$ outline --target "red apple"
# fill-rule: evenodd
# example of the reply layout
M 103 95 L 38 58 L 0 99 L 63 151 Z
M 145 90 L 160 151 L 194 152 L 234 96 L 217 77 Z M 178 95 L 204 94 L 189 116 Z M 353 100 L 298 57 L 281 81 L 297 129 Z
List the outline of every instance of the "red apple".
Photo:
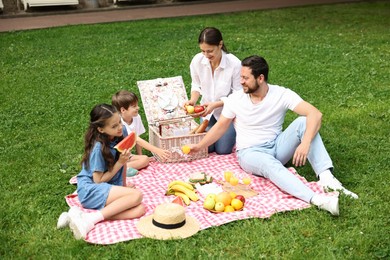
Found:
M 204 111 L 205 108 L 203 107 L 205 106 L 197 105 L 194 107 L 194 111 L 195 113 L 199 113 L 203 111 Z
M 244 203 L 245 203 L 245 197 L 242 195 L 236 195 L 235 199 L 239 199 L 240 200 Z

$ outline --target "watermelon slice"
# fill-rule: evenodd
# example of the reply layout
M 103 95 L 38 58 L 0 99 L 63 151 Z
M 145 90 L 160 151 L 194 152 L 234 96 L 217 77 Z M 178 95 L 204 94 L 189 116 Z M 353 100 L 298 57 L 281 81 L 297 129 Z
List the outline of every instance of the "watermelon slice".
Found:
M 132 133 L 131 131 L 127 137 L 126 137 L 120 142 L 115 146 L 113 147 L 116 149 L 120 152 L 122 153 L 125 149 L 132 149 L 135 145 L 136 144 L 137 136 L 135 132 L 133 130 Z
M 171 202 L 174 203 L 178 204 L 184 207 L 186 206 L 186 205 L 182 198 L 178 196 Z

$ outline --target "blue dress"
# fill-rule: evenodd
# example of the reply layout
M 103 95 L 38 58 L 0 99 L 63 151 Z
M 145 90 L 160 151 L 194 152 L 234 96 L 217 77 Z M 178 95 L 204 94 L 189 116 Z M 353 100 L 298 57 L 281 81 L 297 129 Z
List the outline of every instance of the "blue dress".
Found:
M 106 203 L 110 189 L 111 189 L 112 185 L 123 186 L 122 173 L 124 168 L 122 167 L 114 176 L 109 182 L 97 183 L 93 182 L 93 172 L 97 171 L 100 172 L 106 172 L 108 168 L 102 154 L 102 145 L 100 142 L 96 142 L 90 155 L 89 162 L 90 165 L 89 169 L 86 169 L 84 163 L 81 171 L 77 177 L 77 191 L 80 202 L 84 208 L 93 209 L 100 209 L 104 207 Z M 115 141 L 110 143 L 110 149 L 113 156 L 116 157 L 117 150 L 112 148 L 119 142 Z

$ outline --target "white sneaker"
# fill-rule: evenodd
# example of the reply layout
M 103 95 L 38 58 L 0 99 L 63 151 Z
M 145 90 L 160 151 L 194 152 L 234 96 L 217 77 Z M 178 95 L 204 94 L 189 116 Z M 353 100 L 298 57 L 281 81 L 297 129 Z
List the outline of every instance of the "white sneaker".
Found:
M 57 222 L 57 229 L 59 229 L 67 227 L 69 224 L 69 217 L 68 212 L 62 212 Z
M 77 207 L 71 207 L 68 212 L 62 212 L 57 222 L 57 229 L 65 228 L 65 227 L 69 226 L 70 220 L 70 215 L 81 215 L 82 211 Z
M 351 197 L 355 199 L 358 199 L 358 195 L 350 191 L 343 187 L 341 183 L 335 178 L 334 177 L 330 179 L 320 179 L 318 183 L 323 187 L 325 191 L 329 191 L 332 190 L 336 191 L 340 191 L 346 195 Z
M 94 224 L 84 219 L 83 220 L 82 214 L 78 215 L 72 214 L 74 215 L 69 214 L 70 220 L 69 226 L 72 231 L 75 238 L 78 239 L 85 239 L 88 233 L 94 228 Z
M 327 196 L 320 194 L 315 194 L 311 200 L 311 203 L 321 209 L 325 210 L 329 212 L 333 215 L 338 216 L 339 214 L 339 204 L 338 197 L 332 196 Z

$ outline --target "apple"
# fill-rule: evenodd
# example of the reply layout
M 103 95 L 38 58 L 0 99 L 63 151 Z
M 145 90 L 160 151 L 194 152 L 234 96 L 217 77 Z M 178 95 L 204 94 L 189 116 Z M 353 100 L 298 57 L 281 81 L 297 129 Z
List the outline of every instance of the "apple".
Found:
M 216 194 L 212 193 L 211 193 L 206 196 L 206 200 L 209 199 L 211 199 L 215 201 L 216 199 Z
M 187 113 L 191 114 L 194 113 L 195 109 L 194 106 L 189 105 L 187 106 L 186 107 Z
M 204 202 L 203 206 L 204 208 L 209 210 L 213 210 L 213 209 L 215 205 L 215 201 L 216 200 L 212 199 L 208 198 L 210 199 L 206 199 Z
M 204 106 L 198 105 L 197 104 L 194 108 L 194 112 L 197 113 L 199 113 L 205 110 Z
M 215 205 L 214 210 L 215 208 L 215 211 L 219 212 L 223 212 L 225 207 L 224 203 L 222 202 L 217 202 Z
M 238 195 L 234 198 L 241 200 L 243 203 L 244 205 L 245 201 L 245 197 L 242 195 Z
M 244 204 L 241 200 L 235 198 L 235 199 L 232 200 L 231 205 L 235 210 L 239 210 L 243 208 Z

